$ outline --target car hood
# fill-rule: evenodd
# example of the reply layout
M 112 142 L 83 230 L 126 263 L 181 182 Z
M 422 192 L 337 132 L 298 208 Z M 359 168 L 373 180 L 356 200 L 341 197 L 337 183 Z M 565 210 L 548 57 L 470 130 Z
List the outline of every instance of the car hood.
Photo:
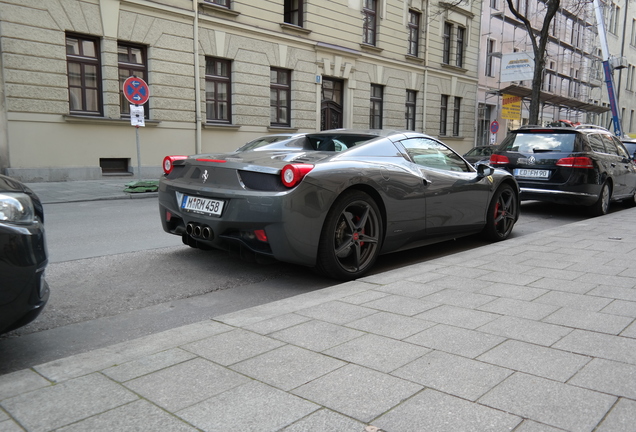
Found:
M 298 151 L 263 150 L 259 151 L 251 151 L 237 152 L 222 154 L 201 154 L 189 157 L 185 162 L 193 165 L 204 164 L 207 162 L 216 162 L 227 163 L 228 168 L 235 168 L 242 167 L 247 170 L 250 167 L 266 167 L 276 169 L 282 169 L 286 164 L 293 163 L 303 163 L 314 164 L 335 158 L 340 154 L 334 152 L 316 151 L 300 150 Z

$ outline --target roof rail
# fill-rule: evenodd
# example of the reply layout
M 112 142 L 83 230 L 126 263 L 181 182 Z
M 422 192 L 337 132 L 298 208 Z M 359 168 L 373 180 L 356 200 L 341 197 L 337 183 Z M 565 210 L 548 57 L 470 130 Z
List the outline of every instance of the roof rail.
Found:
M 590 124 L 582 124 L 575 126 L 575 128 L 580 129 L 597 129 L 609 132 L 610 131 L 606 128 L 601 126 Z

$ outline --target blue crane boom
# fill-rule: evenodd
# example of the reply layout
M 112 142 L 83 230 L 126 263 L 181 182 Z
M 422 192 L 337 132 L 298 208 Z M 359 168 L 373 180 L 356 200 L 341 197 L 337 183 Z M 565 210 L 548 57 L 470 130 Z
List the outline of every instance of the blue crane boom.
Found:
M 621 121 L 619 115 L 617 103 L 617 98 L 613 80 L 613 72 L 611 62 L 611 57 L 609 50 L 606 34 L 603 12 L 601 8 L 600 0 L 594 0 L 593 2 L 596 14 L 597 26 L 600 39 L 603 58 L 603 67 L 606 85 L 608 93 L 610 106 L 611 110 L 614 130 L 615 135 L 620 137 L 623 135 Z

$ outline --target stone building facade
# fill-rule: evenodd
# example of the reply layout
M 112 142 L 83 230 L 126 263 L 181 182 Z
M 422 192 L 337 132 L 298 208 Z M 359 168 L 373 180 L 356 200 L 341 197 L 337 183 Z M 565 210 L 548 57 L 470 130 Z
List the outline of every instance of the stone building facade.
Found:
M 336 127 L 357 128 L 411 129 L 437 136 L 462 153 L 474 145 L 481 3 L 415 0 L 155 0 L 0 0 L 0 171 L 26 181 L 61 181 L 73 179 L 99 179 L 106 175 L 135 174 L 139 164 L 143 178 L 158 178 L 162 159 L 167 154 L 212 153 L 230 151 L 258 136 L 280 132 L 306 132 Z M 145 126 L 135 130 L 130 121 L 130 104 L 122 95 L 123 80 L 134 75 L 147 81 L 150 99 L 144 104 Z

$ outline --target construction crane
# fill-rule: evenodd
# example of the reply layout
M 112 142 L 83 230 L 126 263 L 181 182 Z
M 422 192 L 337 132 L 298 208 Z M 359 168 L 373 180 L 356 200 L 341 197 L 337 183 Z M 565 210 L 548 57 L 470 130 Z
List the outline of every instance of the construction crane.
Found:
M 606 87 L 607 87 L 612 117 L 614 132 L 616 136 L 621 137 L 623 136 L 621 121 L 619 115 L 617 103 L 617 98 L 613 80 L 613 69 L 615 65 L 612 64 L 613 58 L 610 54 L 606 35 L 605 24 L 603 16 L 603 12 L 601 7 L 600 0 L 593 0 L 596 16 L 598 32 L 601 44 L 603 65 Z

